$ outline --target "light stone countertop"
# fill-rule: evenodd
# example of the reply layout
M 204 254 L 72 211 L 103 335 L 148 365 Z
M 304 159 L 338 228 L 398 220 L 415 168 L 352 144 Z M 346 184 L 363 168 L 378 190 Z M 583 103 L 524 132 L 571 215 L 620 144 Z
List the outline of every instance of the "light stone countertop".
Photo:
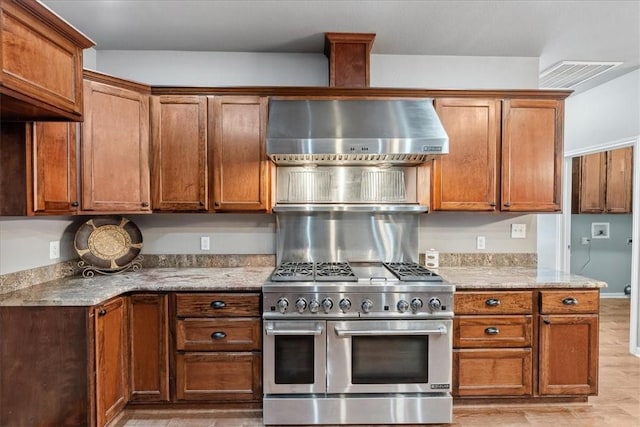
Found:
M 229 291 L 260 292 L 263 284 L 273 271 L 273 267 L 234 267 L 232 268 L 154 268 L 108 276 L 98 275 L 92 278 L 73 277 L 54 280 L 6 294 L 0 294 L 0 306 L 91 306 L 99 304 L 119 295 L 131 292 L 192 291 L 224 292 Z
M 131 292 L 159 292 L 164 291 L 177 292 L 188 291 L 221 292 L 229 291 L 260 292 L 263 284 L 269 279 L 274 267 L 234 267 L 230 268 L 156 268 L 108 276 L 97 275 L 93 278 L 74 277 L 55 280 L 5 294 L 0 294 L 0 306 L 91 306 L 100 304 L 116 296 Z M 590 288 L 594 289 L 606 287 L 606 283 L 595 279 L 549 270 L 526 267 L 440 267 L 437 271 L 447 281 L 455 286 L 456 290 L 511 289 L 538 288 L 552 289 L 557 288 Z
M 546 269 L 530 267 L 498 267 L 469 266 L 465 267 L 440 267 L 437 271 L 444 279 L 455 286 L 456 290 L 511 289 L 540 288 L 548 289 L 561 288 L 590 288 L 594 289 L 607 287 L 606 282 L 582 276 Z

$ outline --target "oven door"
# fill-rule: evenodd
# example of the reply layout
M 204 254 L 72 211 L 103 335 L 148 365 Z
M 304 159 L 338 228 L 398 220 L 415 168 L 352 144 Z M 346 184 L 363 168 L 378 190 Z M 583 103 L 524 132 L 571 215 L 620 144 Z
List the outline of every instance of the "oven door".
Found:
M 443 320 L 381 320 L 331 321 L 327 322 L 327 354 L 328 364 L 327 393 L 435 393 L 450 392 L 451 386 L 452 334 L 452 319 Z
M 325 321 L 300 321 L 294 320 L 272 321 L 264 320 L 263 347 L 263 386 L 265 394 L 281 394 L 324 393 L 326 389 L 326 378 L 325 374 L 326 366 L 326 326 Z

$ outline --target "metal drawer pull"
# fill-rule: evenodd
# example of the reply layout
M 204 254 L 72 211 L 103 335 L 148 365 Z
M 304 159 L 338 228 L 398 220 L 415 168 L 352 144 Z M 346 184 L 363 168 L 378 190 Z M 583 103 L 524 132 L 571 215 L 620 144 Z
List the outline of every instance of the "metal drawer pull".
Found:
M 433 335 L 443 335 L 447 334 L 447 326 L 442 325 L 432 329 L 401 330 L 349 330 L 337 328 L 334 328 L 336 335 L 340 337 L 359 336 L 410 336 Z
M 562 303 L 565 305 L 576 305 L 578 304 L 578 300 L 575 298 L 571 297 L 567 297 L 562 300 Z
M 494 327 L 489 327 L 484 330 L 485 334 L 491 335 L 495 335 L 499 334 L 500 330 L 498 328 Z
M 221 309 L 226 307 L 226 303 L 223 301 L 218 300 L 211 302 L 210 306 L 214 309 Z
M 492 307 L 499 306 L 500 304 L 500 300 L 498 299 L 492 298 L 485 300 L 485 304 Z
M 211 338 L 217 340 L 223 339 L 226 338 L 227 334 L 224 332 L 214 332 L 211 334 Z
M 318 325 L 315 329 L 276 329 L 272 326 L 267 326 L 265 329 L 266 334 L 269 336 L 283 335 L 294 336 L 298 336 L 321 335 L 324 329 L 322 325 Z

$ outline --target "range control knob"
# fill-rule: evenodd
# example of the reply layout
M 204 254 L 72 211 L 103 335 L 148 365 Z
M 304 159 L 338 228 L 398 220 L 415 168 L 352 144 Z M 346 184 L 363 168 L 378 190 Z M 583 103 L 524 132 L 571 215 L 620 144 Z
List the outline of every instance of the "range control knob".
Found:
M 361 306 L 362 312 L 367 313 L 369 313 L 373 307 L 373 302 L 369 299 L 364 299 L 361 304 Z
M 429 307 L 432 311 L 437 311 L 441 309 L 442 304 L 440 300 L 441 299 L 439 299 L 435 297 L 431 297 L 428 303 Z
M 315 299 L 313 299 L 309 304 L 309 311 L 312 313 L 317 313 L 319 309 L 320 305 L 320 303 Z
M 332 302 L 331 298 L 324 298 L 322 302 L 322 306 L 325 313 L 329 313 L 329 312 L 333 307 L 333 300 Z
M 296 300 L 296 308 L 298 312 L 302 314 L 307 306 L 307 303 L 305 299 L 301 297 Z
M 409 307 L 409 303 L 408 302 L 404 300 L 400 300 L 397 304 L 397 308 L 399 312 L 403 313 L 407 311 Z
M 339 306 L 341 310 L 345 313 L 350 309 L 352 305 L 350 300 L 348 298 L 344 298 L 339 302 Z
M 287 299 L 283 297 L 277 301 L 277 306 L 280 313 L 284 314 L 286 311 L 289 305 L 289 303 Z
M 419 298 L 416 297 L 411 300 L 410 306 L 413 313 L 417 313 L 423 306 L 423 301 Z

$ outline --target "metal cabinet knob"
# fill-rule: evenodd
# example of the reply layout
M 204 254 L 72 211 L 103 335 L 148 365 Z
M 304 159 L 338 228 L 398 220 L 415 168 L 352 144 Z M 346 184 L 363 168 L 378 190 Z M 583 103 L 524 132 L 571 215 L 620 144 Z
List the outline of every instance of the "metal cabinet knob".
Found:
M 485 334 L 490 335 L 496 335 L 500 332 L 498 328 L 494 327 L 489 327 L 484 330 Z
M 576 298 L 572 297 L 567 297 L 562 300 L 562 303 L 565 305 L 576 305 L 578 304 L 578 300 Z
M 226 303 L 223 301 L 218 300 L 211 302 L 210 306 L 214 309 L 221 309 L 226 307 Z
M 227 334 L 226 333 L 221 331 L 216 331 L 218 332 L 214 332 L 211 334 L 211 338 L 215 340 L 220 340 L 226 338 Z
M 500 301 L 499 299 L 491 298 L 489 300 L 488 298 L 485 302 L 486 305 L 492 307 L 498 306 L 500 305 Z

